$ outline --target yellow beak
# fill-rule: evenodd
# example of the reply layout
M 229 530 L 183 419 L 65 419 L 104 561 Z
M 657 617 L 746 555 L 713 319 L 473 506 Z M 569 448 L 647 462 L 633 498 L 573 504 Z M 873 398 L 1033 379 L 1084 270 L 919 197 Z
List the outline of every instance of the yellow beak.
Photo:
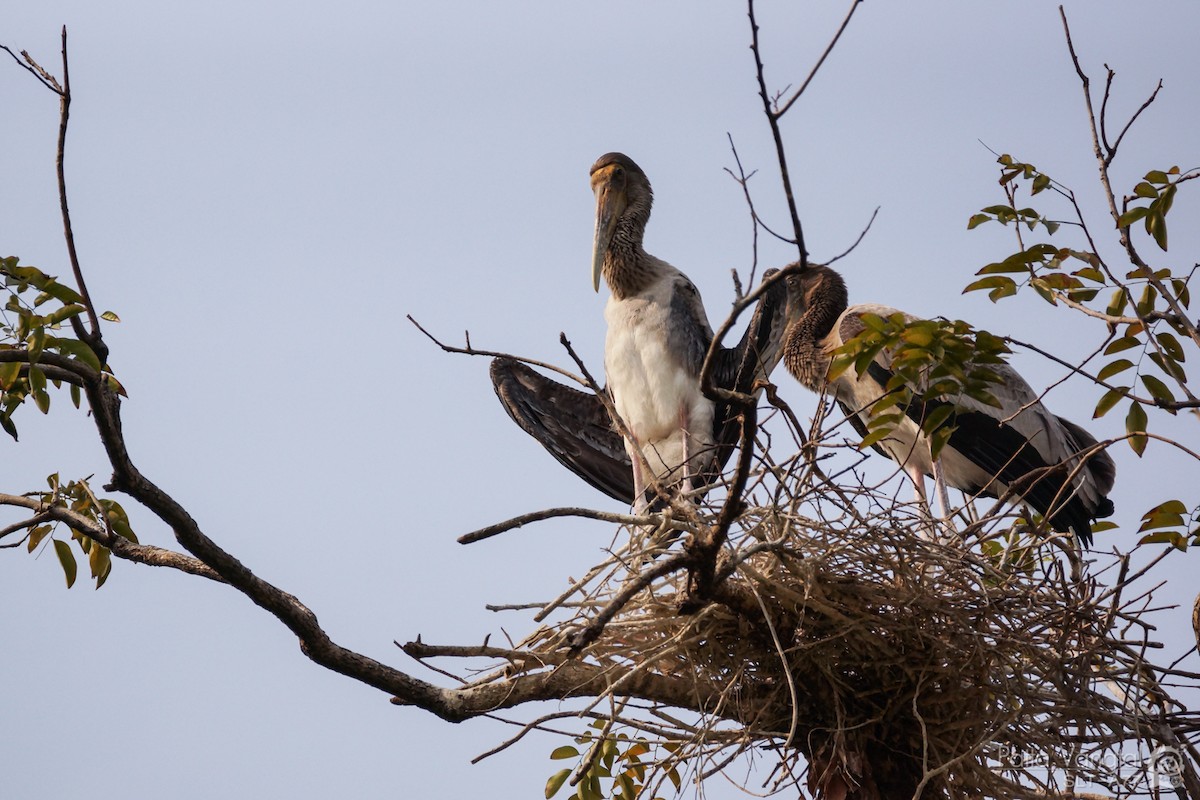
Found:
M 606 174 L 593 184 L 596 197 L 596 209 L 592 261 L 592 278 L 594 290 L 598 292 L 604 259 L 618 219 L 626 204 L 625 193 L 622 186 L 614 186 Z

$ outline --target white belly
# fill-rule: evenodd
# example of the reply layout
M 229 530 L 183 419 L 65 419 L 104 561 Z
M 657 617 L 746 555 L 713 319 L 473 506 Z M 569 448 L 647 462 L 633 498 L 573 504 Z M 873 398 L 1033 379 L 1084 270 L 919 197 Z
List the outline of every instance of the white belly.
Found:
M 668 308 L 653 298 L 630 298 L 619 301 L 610 299 L 605 312 L 608 325 L 605 353 L 605 366 L 607 381 L 617 412 L 635 438 L 654 473 L 660 477 L 680 467 L 684 461 L 684 437 L 687 436 L 689 461 L 697 469 L 712 446 L 713 404 L 700 392 L 698 377 L 685 368 L 678 357 L 669 351 L 666 330 Z

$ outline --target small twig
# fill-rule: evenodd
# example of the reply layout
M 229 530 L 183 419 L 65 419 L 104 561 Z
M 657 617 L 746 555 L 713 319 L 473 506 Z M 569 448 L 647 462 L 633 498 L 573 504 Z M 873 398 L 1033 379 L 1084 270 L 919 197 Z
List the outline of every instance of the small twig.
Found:
M 55 77 L 39 65 L 24 49 L 20 52 L 20 59 L 7 45 L 0 45 L 0 49 L 7 51 L 17 64 L 31 73 L 48 89 L 61 96 L 63 91 Z
M 793 227 L 794 238 L 792 242 L 797 246 L 802 271 L 806 269 L 808 255 L 788 170 L 785 150 L 779 125 L 779 116 L 774 110 L 766 85 L 764 69 L 759 42 L 759 31 L 754 12 L 754 0 L 747 0 L 752 39 L 751 49 L 754 56 L 760 98 L 772 133 L 783 186 Z
M 871 228 L 879 212 L 881 207 L 877 206 L 874 210 L 867 224 L 852 244 L 843 252 L 829 259 L 824 262 L 826 266 L 830 265 L 850 254 L 859 245 Z
M 678 552 L 657 563 L 623 584 L 621 588 L 598 614 L 592 618 L 587 626 L 573 635 L 570 640 L 572 650 L 578 652 L 596 640 L 613 617 L 639 593 L 647 588 L 657 579 L 688 566 L 692 559 L 688 552 Z
M 562 368 L 546 362 L 517 356 L 503 352 L 477 349 L 470 345 L 469 333 L 466 334 L 466 347 L 458 347 L 444 343 L 427 330 L 411 315 L 406 315 L 407 319 L 423 334 L 442 350 L 448 353 L 497 358 L 505 358 L 541 368 L 558 374 L 583 386 L 588 386 L 588 382 L 583 378 Z
M 789 100 L 776 112 L 777 117 L 782 117 L 804 92 L 815 77 L 817 73 L 838 42 L 862 0 L 852 0 L 849 10 L 835 34 L 806 78 Z
M 474 543 L 523 526 L 530 523 L 548 519 L 568 516 L 629 525 L 657 525 L 665 522 L 662 514 L 633 515 L 605 512 L 579 507 L 557 507 L 528 513 L 477 530 L 460 536 L 456 541 L 461 544 Z M 687 526 L 677 523 L 671 527 L 687 531 Z

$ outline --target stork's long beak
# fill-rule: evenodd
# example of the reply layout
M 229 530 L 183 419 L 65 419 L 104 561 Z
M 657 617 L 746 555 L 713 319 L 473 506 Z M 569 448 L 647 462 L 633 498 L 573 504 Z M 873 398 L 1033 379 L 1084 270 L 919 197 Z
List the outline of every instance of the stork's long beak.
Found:
M 603 261 L 618 219 L 625 206 L 625 198 L 623 189 L 613 186 L 611 180 L 601 179 L 595 184 L 596 208 L 592 263 L 592 277 L 594 290 L 598 292 L 600 283 Z

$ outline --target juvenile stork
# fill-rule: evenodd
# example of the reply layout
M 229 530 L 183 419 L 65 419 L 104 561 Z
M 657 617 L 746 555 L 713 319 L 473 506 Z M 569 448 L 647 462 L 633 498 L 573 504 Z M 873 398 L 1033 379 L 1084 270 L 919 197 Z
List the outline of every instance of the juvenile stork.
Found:
M 679 477 L 683 493 L 689 492 L 704 457 L 713 452 L 714 403 L 702 393 L 698 377 L 712 334 L 698 290 L 682 272 L 643 250 L 643 237 L 654 195 L 645 173 L 626 155 L 610 153 L 600 157 L 591 169 L 591 185 L 597 201 L 592 263 L 592 286 L 598 293 L 601 275 L 611 291 L 605 310 L 607 328 L 604 363 L 608 389 L 617 413 L 626 425 L 625 447 L 632 462 L 635 501 L 640 505 L 647 483 L 642 457 L 655 478 Z
M 714 336 L 696 287 L 682 272 L 644 251 L 642 241 L 652 202 L 652 189 L 644 172 L 626 155 L 609 152 L 591 167 L 591 185 L 597 200 L 592 265 L 593 288 L 598 291 L 602 275 L 611 292 L 604 314 L 608 324 L 605 351 L 606 391 L 632 439 L 622 440 L 602 402 L 594 395 L 565 387 L 510 359 L 496 359 L 490 372 L 498 396 L 512 418 L 563 464 L 599 490 L 644 510 L 649 476 L 642 471 L 642 455 L 655 478 L 686 493 L 707 483 L 718 474 L 737 443 L 739 427 L 734 409 L 703 396 L 698 375 Z M 750 394 L 756 378 L 765 378 L 780 358 L 788 291 L 780 280 L 763 295 L 739 344 L 717 351 L 713 381 L 716 386 Z
M 969 495 L 1002 496 L 1010 486 L 1058 532 L 1072 531 L 1085 548 L 1092 543 L 1091 520 L 1111 515 L 1114 506 L 1107 497 L 1115 481 L 1115 464 L 1105 451 L 1095 449 L 1098 441 L 1079 426 L 1048 411 L 1025 380 L 1006 363 L 990 367 L 1004 379 L 990 390 L 1003 408 L 994 408 L 964 395 L 955 398 L 952 421 L 957 427 L 935 461 L 931 458 L 930 443 L 919 427 L 923 415 L 948 401 L 923 399 L 916 391 L 900 424 L 878 447 L 899 464 L 912 479 L 923 501 L 925 475 L 944 482 L 939 488 L 944 501 L 944 485 L 950 485 Z M 826 266 L 814 266 L 792 279 L 798 310 L 785 335 L 783 359 L 796 380 L 817 393 L 829 390 L 858 432 L 865 433 L 872 405 L 885 394 L 885 387 L 893 375 L 888 354 L 882 351 L 860 376 L 852 367 L 831 381 L 826 380 L 832 352 L 864 329 L 861 315 L 869 313 L 885 317 L 897 313 L 896 309 L 872 304 L 849 305 L 845 283 L 839 274 Z

